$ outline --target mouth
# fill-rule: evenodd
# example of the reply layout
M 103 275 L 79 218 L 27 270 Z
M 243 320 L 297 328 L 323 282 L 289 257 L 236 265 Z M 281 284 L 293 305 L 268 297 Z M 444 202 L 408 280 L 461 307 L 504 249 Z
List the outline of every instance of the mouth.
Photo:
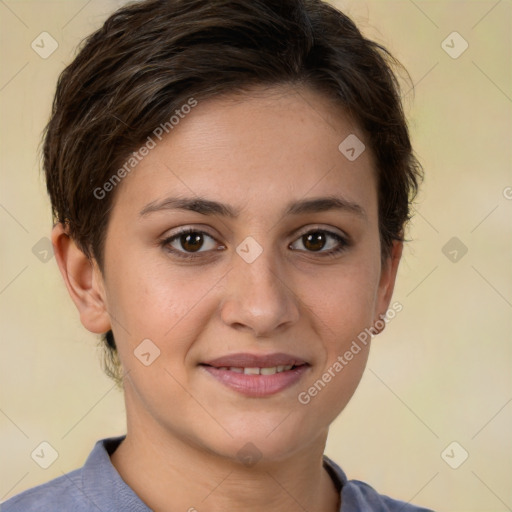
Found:
M 304 365 L 278 365 L 280 366 L 268 367 L 226 367 L 218 367 L 210 366 L 211 368 L 215 368 L 219 370 L 228 371 L 246 375 L 272 375 L 297 368 Z
M 292 386 L 299 381 L 311 366 L 308 362 L 300 358 L 286 354 L 277 354 L 264 355 L 244 354 L 234 354 L 199 364 L 209 374 L 222 384 L 243 395 L 254 397 L 262 397 L 272 395 Z

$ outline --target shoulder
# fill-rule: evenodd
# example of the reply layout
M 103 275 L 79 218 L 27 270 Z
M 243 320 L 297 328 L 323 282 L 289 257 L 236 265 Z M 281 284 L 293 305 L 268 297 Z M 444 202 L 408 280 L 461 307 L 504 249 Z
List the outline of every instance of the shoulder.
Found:
M 357 512 L 363 510 L 367 512 L 434 512 L 430 509 L 422 508 L 400 500 L 393 499 L 387 496 L 379 494 L 376 490 L 366 483 L 356 480 L 348 480 L 342 469 L 328 457 L 324 456 L 324 466 L 332 477 L 336 486 L 341 493 L 341 500 L 342 504 L 340 512 Z
M 72 510 L 77 512 L 81 512 L 87 510 L 83 506 L 83 500 L 80 496 L 81 480 L 81 469 L 78 469 L 41 485 L 27 490 L 13 497 L 0 505 L 1 512 L 34 512 L 44 510 Z
M 399 500 L 391 498 L 385 495 L 379 494 L 376 490 L 366 483 L 356 480 L 349 480 L 345 486 L 342 493 L 343 503 L 349 505 L 346 511 L 359 510 L 366 510 L 374 512 L 433 512 L 432 510 L 421 507 Z M 344 507 L 341 512 L 345 512 Z
M 31 512 L 63 510 L 77 512 L 85 512 L 103 510 L 134 510 L 146 512 L 148 510 L 123 481 L 112 465 L 109 456 L 125 437 L 121 436 L 114 438 L 108 438 L 97 441 L 83 467 L 77 469 L 36 487 L 26 490 L 4 502 L 0 506 L 1 512 Z

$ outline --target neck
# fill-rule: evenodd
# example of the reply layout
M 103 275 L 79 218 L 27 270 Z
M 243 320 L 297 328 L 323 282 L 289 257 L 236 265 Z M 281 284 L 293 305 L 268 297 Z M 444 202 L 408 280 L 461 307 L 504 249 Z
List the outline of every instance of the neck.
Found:
M 259 461 L 251 466 L 246 466 L 239 461 L 220 456 L 189 440 L 170 433 L 155 422 L 149 422 L 140 417 L 134 418 L 128 414 L 127 436 L 111 457 L 112 463 L 123 479 L 154 512 L 168 512 L 172 510 L 221 512 L 227 510 L 261 511 L 270 512 L 286 510 L 290 512 L 302 512 L 306 510 L 339 511 L 339 494 L 331 478 L 323 466 L 323 451 L 325 446 L 326 434 L 307 447 L 277 461 Z

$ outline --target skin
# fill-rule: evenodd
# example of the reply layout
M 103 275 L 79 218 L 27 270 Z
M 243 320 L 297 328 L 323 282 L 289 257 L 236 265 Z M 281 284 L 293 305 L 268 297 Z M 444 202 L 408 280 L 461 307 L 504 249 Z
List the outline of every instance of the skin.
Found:
M 120 474 L 148 506 L 157 511 L 180 510 L 281 510 L 337 511 L 340 504 L 333 482 L 321 464 L 329 425 L 346 406 L 361 379 L 370 346 L 364 347 L 306 406 L 298 402 L 298 394 L 308 389 L 350 346 L 360 332 L 374 324 L 388 309 L 403 245 L 396 241 L 388 258 L 382 261 L 378 225 L 376 177 L 370 147 L 351 163 L 337 148 L 350 133 L 364 141 L 365 136 L 342 110 L 314 91 L 283 86 L 200 102 L 118 186 L 107 232 L 103 272 L 77 248 L 60 223 L 54 227 L 52 238 L 59 267 L 85 327 L 93 333 L 103 333 L 112 327 L 125 373 L 124 386 L 127 415 L 127 437 L 110 459 Z M 301 357 L 311 365 L 298 384 L 262 399 L 242 395 L 214 380 L 198 363 L 236 352 L 259 354 L 282 352 Z M 140 216 L 146 205 L 170 197 L 202 197 L 223 203 L 240 212 L 236 218 L 167 208 Z M 207 234 L 195 260 L 190 261 L 172 254 L 161 242 L 182 227 L 192 227 Z M 359 206 L 362 213 L 341 209 L 284 215 L 288 203 L 332 195 Z M 349 243 L 339 255 L 323 255 L 340 244 L 327 233 L 325 246 L 315 251 L 301 235 L 313 231 L 332 232 L 348 237 Z M 160 349 L 160 356 L 147 367 L 133 355 L 137 346 L 148 337 Z M 264 250 L 256 260 L 249 264 L 236 253 L 237 246 L 250 235 Z M 252 467 L 245 466 L 236 454 L 249 441 L 256 447 L 262 458 Z M 170 247 L 187 254 L 177 237 Z

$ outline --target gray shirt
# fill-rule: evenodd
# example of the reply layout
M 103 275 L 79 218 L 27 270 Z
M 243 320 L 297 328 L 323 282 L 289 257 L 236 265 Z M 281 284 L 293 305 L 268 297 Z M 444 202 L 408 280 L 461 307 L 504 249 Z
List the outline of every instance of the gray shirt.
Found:
M 152 512 L 124 481 L 110 461 L 110 457 L 125 436 L 102 439 L 97 442 L 82 468 L 73 471 L 39 486 L 27 490 L 2 503 L 0 507 L 1 512 L 127 512 Z M 348 480 L 341 468 L 324 455 L 324 465 L 342 496 L 341 512 L 433 512 L 430 510 L 414 506 L 379 494 L 365 483 L 354 480 Z

